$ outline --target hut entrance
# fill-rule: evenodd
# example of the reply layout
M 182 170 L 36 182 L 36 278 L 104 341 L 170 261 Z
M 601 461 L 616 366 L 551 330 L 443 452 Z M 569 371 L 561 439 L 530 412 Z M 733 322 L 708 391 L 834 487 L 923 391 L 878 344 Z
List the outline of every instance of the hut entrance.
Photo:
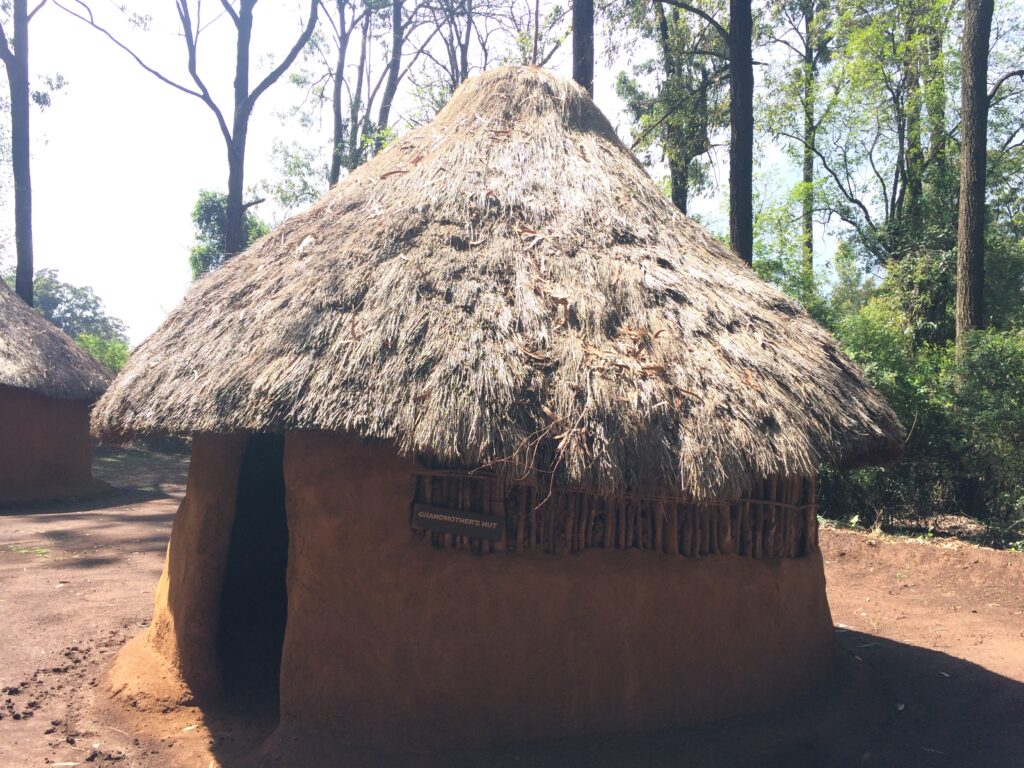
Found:
M 287 613 L 286 573 L 288 543 L 283 466 L 284 436 L 258 433 L 250 439 L 244 454 L 238 485 L 235 520 L 233 525 L 221 601 L 217 647 L 222 669 L 225 692 L 232 702 L 277 708 L 281 658 Z

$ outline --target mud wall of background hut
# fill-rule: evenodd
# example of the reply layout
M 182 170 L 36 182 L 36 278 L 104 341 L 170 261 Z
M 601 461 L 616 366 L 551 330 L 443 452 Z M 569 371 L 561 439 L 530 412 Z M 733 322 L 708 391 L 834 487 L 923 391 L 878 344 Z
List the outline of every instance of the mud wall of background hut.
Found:
M 44 497 L 52 493 L 88 487 L 91 482 L 91 440 L 89 432 L 89 404 L 85 402 L 60 400 L 43 396 L 23 389 L 0 387 L 0 502 Z
M 832 660 L 832 631 L 820 554 L 811 546 L 800 556 L 756 558 L 751 534 L 749 556 L 684 557 L 609 545 L 606 551 L 551 557 L 542 542 L 579 541 L 579 523 L 509 557 L 433 547 L 409 527 L 410 500 L 424 491 L 415 466 L 386 447 L 336 435 L 288 434 L 285 459 L 289 535 L 289 613 L 281 673 L 282 727 L 327 727 L 347 742 L 390 747 L 433 748 L 449 740 L 463 743 L 646 729 L 705 721 L 774 705 L 826 676 Z M 664 544 L 669 538 L 652 517 L 649 529 L 642 521 L 617 530 Z M 709 524 L 707 537 L 690 539 L 696 550 L 724 546 Z M 807 538 L 779 533 L 779 548 L 800 546 Z

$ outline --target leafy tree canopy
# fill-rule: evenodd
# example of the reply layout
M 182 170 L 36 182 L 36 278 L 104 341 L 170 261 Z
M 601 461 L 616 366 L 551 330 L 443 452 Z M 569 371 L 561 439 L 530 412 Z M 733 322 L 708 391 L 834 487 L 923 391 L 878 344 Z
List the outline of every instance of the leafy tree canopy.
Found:
M 44 269 L 37 272 L 34 277 L 35 308 L 51 322 L 70 336 L 97 360 L 113 372 L 117 373 L 127 360 L 130 350 L 126 326 L 120 319 L 108 315 L 102 301 L 90 287 L 74 285 L 61 280 L 56 270 Z M 13 288 L 14 278 L 13 271 L 4 271 L 0 277 Z
M 189 262 L 194 279 L 218 267 L 223 263 L 225 255 L 225 232 L 227 213 L 227 196 L 223 193 L 205 190 L 200 193 L 192 212 L 192 219 L 195 231 L 195 243 L 191 248 Z M 247 246 L 269 231 L 269 226 L 247 209 L 245 215 L 245 241 L 243 246 Z

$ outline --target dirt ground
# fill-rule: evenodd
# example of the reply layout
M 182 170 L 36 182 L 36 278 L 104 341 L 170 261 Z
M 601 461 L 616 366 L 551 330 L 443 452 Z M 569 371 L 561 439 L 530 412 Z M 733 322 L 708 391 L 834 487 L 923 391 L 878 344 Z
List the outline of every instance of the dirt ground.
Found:
M 938 542 L 825 529 L 821 532 L 829 595 L 840 653 L 838 678 L 827 689 L 764 716 L 683 731 L 515 746 L 482 753 L 450 754 L 429 760 L 430 765 L 479 766 L 635 765 L 640 766 L 860 766 L 1017 768 L 1024 765 L 1024 554 L 991 550 L 949 540 Z M 96 476 L 115 487 L 90 501 L 0 511 L 0 767 L 99 765 L 182 768 L 244 765 L 265 724 L 259 718 L 244 720 L 187 709 L 143 716 L 107 699 L 102 683 L 116 650 L 147 623 L 174 511 L 184 492 L 187 456 L 138 450 L 101 450 L 96 459 Z M 339 748 L 312 765 L 423 765 L 423 758 L 390 758 L 345 752 Z M 301 743 L 278 745 L 278 749 L 302 751 Z

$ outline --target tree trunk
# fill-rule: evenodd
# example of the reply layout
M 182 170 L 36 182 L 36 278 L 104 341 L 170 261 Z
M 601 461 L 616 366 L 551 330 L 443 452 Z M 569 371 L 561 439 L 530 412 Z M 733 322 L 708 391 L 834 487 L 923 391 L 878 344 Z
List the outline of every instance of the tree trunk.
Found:
M 573 79 L 593 97 L 594 63 L 594 11 L 593 0 L 572 0 L 573 66 Z
M 339 181 L 345 143 L 345 123 L 342 111 L 342 96 L 348 44 L 352 30 L 346 26 L 345 13 L 347 0 L 337 0 L 337 6 L 339 14 L 339 41 L 338 54 L 335 68 L 332 93 L 332 112 L 333 116 L 332 149 L 331 165 L 329 175 L 329 185 L 333 187 Z
M 984 326 L 983 301 L 984 266 L 988 96 L 987 89 L 988 49 L 995 0 L 966 0 L 961 70 L 962 81 L 961 168 L 958 226 L 957 261 L 956 333 L 957 349 L 962 349 L 965 333 Z
M 688 174 L 686 166 L 678 161 L 669 159 L 669 167 L 671 186 L 671 197 L 672 201 L 681 212 L 687 214 L 688 196 Z
M 15 212 L 16 270 L 16 292 L 29 306 L 33 305 L 34 262 L 32 228 L 32 195 L 30 165 L 30 116 L 28 11 L 27 0 L 15 0 L 13 6 L 13 34 L 11 55 L 4 57 L 10 91 L 12 168 L 14 180 Z
M 464 36 L 459 41 L 459 58 L 458 81 L 456 87 L 467 79 L 469 75 L 469 52 L 472 35 L 472 31 L 474 27 L 474 10 L 472 0 L 468 0 L 465 7 L 466 16 L 464 32 Z
M 907 38 L 911 44 L 904 63 L 904 75 L 906 82 L 907 155 L 905 164 L 907 177 L 905 202 L 906 230 L 904 249 L 918 247 L 923 229 L 923 167 L 924 161 L 922 143 L 923 136 L 922 123 L 923 106 L 920 58 L 919 52 L 920 32 L 917 19 L 912 16 L 907 26 Z
M 225 214 L 224 257 L 228 259 L 244 250 L 247 244 L 247 236 L 245 225 L 244 188 L 244 170 L 247 130 L 247 125 L 236 126 L 231 144 L 228 149 L 228 158 L 229 172 Z
M 813 236 L 814 186 L 814 149 L 816 145 L 815 100 L 816 73 L 815 50 L 816 34 L 814 28 L 815 2 L 808 2 L 804 12 L 804 22 L 805 28 L 803 66 L 803 95 L 804 131 L 802 154 L 802 250 L 803 269 L 807 277 L 813 277 L 814 269 L 813 261 L 814 245 Z
M 236 61 L 234 84 L 234 106 L 231 139 L 227 144 L 229 172 L 226 206 L 224 256 L 226 260 L 245 249 L 246 243 L 244 199 L 244 167 L 248 121 L 249 77 L 249 62 L 255 0 L 243 0 L 239 6 L 237 28 Z
M 751 0 L 730 0 L 730 19 L 728 40 L 730 81 L 730 165 L 729 178 L 730 200 L 730 241 L 732 249 L 749 265 L 752 261 L 753 234 L 752 189 L 753 154 L 753 96 L 752 27 Z
M 938 210 L 937 214 L 929 214 L 930 219 L 934 216 L 941 224 L 942 237 L 935 245 L 944 250 L 955 247 L 955 235 L 957 224 L 956 195 L 952 193 L 955 183 L 952 159 L 947 136 L 947 100 L 945 88 L 935 88 L 929 91 L 930 99 L 927 105 L 930 161 L 925 173 L 925 182 L 929 190 L 929 200 L 934 202 Z M 944 26 L 932 18 L 928 30 L 928 78 L 941 78 L 944 65 Z
M 392 0 L 391 16 L 392 34 L 391 51 L 388 74 L 377 121 L 377 135 L 374 142 L 374 149 L 376 153 L 383 147 L 384 141 L 383 131 L 388 127 L 392 105 L 397 92 L 401 70 L 401 58 L 404 45 L 404 33 L 402 21 L 402 0 Z
M 362 154 L 360 138 L 360 116 L 364 78 L 364 74 L 372 15 L 367 13 L 364 17 L 361 41 L 360 56 L 357 72 L 356 86 L 351 96 L 347 166 L 349 171 L 353 170 L 362 163 Z

